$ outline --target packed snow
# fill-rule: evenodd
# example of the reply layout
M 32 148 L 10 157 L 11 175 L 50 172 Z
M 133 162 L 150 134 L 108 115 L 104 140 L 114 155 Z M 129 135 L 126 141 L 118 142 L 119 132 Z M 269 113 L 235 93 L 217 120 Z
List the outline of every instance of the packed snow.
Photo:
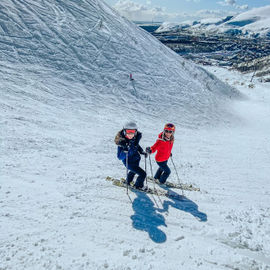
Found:
M 255 88 L 249 88 L 250 74 L 243 75 L 212 67 L 206 70 L 181 58 L 145 32 L 119 15 L 102 1 L 55 1 L 5 0 L 0 2 L 0 134 L 1 142 L 0 173 L 0 270 L 73 269 L 241 269 L 270 270 L 270 188 L 269 179 L 270 143 L 269 138 L 270 114 L 270 100 L 269 85 L 254 81 Z M 105 180 L 106 176 L 125 177 L 125 168 L 117 158 L 114 137 L 126 120 L 135 120 L 143 135 L 141 143 L 142 147 L 151 146 L 167 121 L 176 123 L 175 144 L 173 150 L 173 158 L 182 182 L 200 186 L 201 192 L 185 192 L 180 200 L 148 195 L 144 193 L 130 191 L 127 197 L 125 189 L 114 186 Z M 170 162 L 172 171 L 171 182 L 177 182 L 176 174 Z M 154 170 L 158 167 L 151 156 Z M 129 73 L 133 74 L 134 81 L 129 80 Z M 151 174 L 148 162 L 146 171 Z M 144 158 L 140 164 L 144 169 Z M 181 194 L 179 190 L 172 191 Z

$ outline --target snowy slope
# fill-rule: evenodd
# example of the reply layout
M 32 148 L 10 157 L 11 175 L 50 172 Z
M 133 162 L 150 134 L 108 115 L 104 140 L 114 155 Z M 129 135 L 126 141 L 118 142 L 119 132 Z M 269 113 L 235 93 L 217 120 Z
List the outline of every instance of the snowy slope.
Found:
M 83 84 L 83 88 L 90 92 L 94 104 L 104 105 L 103 98 L 109 99 L 111 105 L 117 106 L 121 105 L 125 107 L 129 104 L 148 114 L 167 113 L 167 106 L 185 116 L 183 121 L 195 120 L 193 115 L 204 112 L 199 122 L 217 118 L 225 113 L 222 107 L 223 100 L 238 93 L 202 70 L 190 63 L 186 62 L 147 33 L 120 16 L 100 1 L 87 1 L 69 2 L 50 0 L 45 3 L 41 1 L 1 1 L 1 60 L 7 59 L 21 73 L 25 71 L 31 76 L 41 77 L 40 73 L 44 73 L 48 76 L 47 69 L 54 75 L 48 81 L 66 80 L 68 84 L 72 82 Z M 127 78 L 131 72 L 135 80 L 132 84 Z M 160 104 L 159 108 L 155 106 L 156 102 Z M 208 97 L 201 99 L 202 94 Z
M 244 94 L 250 96 L 250 100 L 234 99 L 242 94 L 220 81 L 213 75 L 180 58 L 152 37 L 118 15 L 101 1 L 49 1 L 5 0 L 0 2 L 0 135 L 1 141 L 0 176 L 0 269 L 16 270 L 57 269 L 180 269 L 234 269 L 269 269 L 269 180 L 269 139 L 269 96 L 264 88 L 258 94 L 246 88 L 245 79 L 235 75 Z M 177 129 L 173 155 L 182 181 L 194 183 L 201 187 L 202 193 L 188 192 L 181 202 L 130 192 L 130 198 L 121 190 L 104 180 L 107 175 L 123 177 L 126 171 L 120 161 L 116 159 L 116 147 L 112 140 L 124 121 L 131 118 L 135 119 L 143 135 L 141 145 L 145 147 L 154 143 L 157 135 L 166 121 L 175 121 Z M 127 77 L 131 71 L 136 81 L 130 82 Z M 225 83 L 227 75 L 220 72 L 219 76 Z M 174 170 L 170 180 L 177 181 Z M 154 170 L 156 165 L 152 158 Z
M 178 24 L 174 23 L 164 23 L 155 31 L 158 33 L 179 30 L 183 29 L 187 29 L 195 33 L 207 33 L 212 34 L 225 33 L 235 35 L 240 35 L 254 37 L 258 36 L 263 37 L 269 37 L 270 33 L 270 5 L 258 8 L 254 8 L 248 11 L 239 14 L 235 16 L 230 16 L 224 19 L 216 18 L 203 19 L 199 21 L 190 22 Z

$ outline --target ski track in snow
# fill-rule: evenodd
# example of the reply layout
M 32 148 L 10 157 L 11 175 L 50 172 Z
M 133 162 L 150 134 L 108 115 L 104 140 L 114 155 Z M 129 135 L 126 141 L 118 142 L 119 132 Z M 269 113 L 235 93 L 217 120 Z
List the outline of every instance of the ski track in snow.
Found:
M 43 269 L 167 269 L 208 269 L 251 269 L 270 270 L 270 194 L 269 179 L 270 144 L 269 140 L 270 112 L 269 104 L 270 100 L 269 84 L 262 84 L 256 81 L 254 89 L 248 88 L 250 76 L 211 67 L 207 68 L 209 73 L 184 60 L 156 41 L 149 35 L 125 20 L 103 3 L 95 1 L 80 1 L 80 5 L 72 1 L 47 1 L 48 7 L 41 1 L 2 1 L 0 5 L 0 131 L 1 145 L 0 168 L 0 270 Z M 173 157 L 183 182 L 193 183 L 201 188 L 201 192 L 185 192 L 185 198 L 180 201 L 138 193 L 130 192 L 128 197 L 123 189 L 113 186 L 105 180 L 106 176 L 123 177 L 125 173 L 124 167 L 116 157 L 116 148 L 113 139 L 125 120 L 134 118 L 143 134 L 141 144 L 144 148 L 154 143 L 165 122 L 174 120 L 177 126 Z M 82 31 L 77 23 L 85 18 L 86 10 L 90 15 Z M 237 88 L 241 94 L 217 80 L 215 76 Z M 129 71 L 136 75 L 134 84 L 128 81 Z M 172 173 L 170 180 L 176 182 L 176 176 L 171 163 Z M 129 43 L 129 52 L 123 49 Z M 155 171 L 156 165 L 152 156 L 152 163 Z M 241 95 L 246 98 L 234 99 Z

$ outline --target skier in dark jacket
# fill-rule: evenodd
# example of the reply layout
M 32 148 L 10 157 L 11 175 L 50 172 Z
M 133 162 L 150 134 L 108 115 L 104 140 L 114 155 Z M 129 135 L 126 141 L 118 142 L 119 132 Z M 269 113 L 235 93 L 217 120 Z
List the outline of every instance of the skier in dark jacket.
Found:
M 142 148 L 139 144 L 140 138 L 141 140 L 142 134 L 137 129 L 137 125 L 133 122 L 126 123 L 121 131 L 119 131 L 115 138 L 115 143 L 118 145 L 117 156 L 119 160 L 122 160 L 123 164 L 127 167 L 129 171 L 126 179 L 128 186 L 133 180 L 135 174 L 139 174 L 134 185 L 135 188 L 142 189 L 144 185 L 144 181 L 146 176 L 146 172 L 141 168 L 140 169 L 139 164 L 141 157 L 140 155 L 144 155 L 147 156 L 147 154 Z

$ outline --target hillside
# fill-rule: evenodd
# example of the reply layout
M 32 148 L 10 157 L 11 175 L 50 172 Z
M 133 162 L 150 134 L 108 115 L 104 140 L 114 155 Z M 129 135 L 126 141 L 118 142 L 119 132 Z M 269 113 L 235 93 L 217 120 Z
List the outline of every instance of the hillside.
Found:
M 182 122 L 188 125 L 192 122 L 196 123 L 209 122 L 209 118 L 217 121 L 224 116 L 226 110 L 222 103 L 229 97 L 238 95 L 235 91 L 192 63 L 186 62 L 147 33 L 120 16 L 103 3 L 98 1 L 89 1 L 67 2 L 51 0 L 45 3 L 41 1 L 17 1 L 11 2 L 7 0 L 1 2 L 1 41 L 0 46 L 2 71 L 0 77 L 5 78 L 6 72 L 20 74 L 25 82 L 24 87 L 35 80 L 36 91 L 41 91 L 43 96 L 48 96 L 40 89 L 44 86 L 50 90 L 52 96 L 68 97 L 79 96 L 83 99 L 90 100 L 93 105 L 103 107 L 104 99 L 108 99 L 111 106 L 136 107 L 147 114 L 170 114 L 166 107 L 170 104 L 170 110 L 183 115 Z M 131 83 L 128 76 L 131 72 L 135 80 Z M 4 89 L 9 89 L 7 80 L 5 83 Z M 202 119 L 196 119 L 199 112 Z M 22 88 L 23 84 L 19 83 L 18 87 Z M 72 89 L 75 84 L 77 89 Z

